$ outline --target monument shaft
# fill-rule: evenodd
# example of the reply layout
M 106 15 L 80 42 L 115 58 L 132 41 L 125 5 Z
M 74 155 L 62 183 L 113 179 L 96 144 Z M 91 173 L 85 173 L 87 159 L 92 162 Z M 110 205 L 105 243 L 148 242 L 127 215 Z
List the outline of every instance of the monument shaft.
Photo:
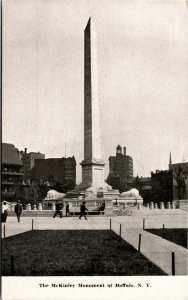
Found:
M 99 113 L 98 90 L 97 65 L 96 31 L 94 25 L 91 21 L 91 18 L 90 18 L 85 29 L 84 34 L 84 159 L 81 164 L 82 166 L 82 180 L 81 187 L 84 189 L 88 187 L 93 186 L 98 188 L 104 186 L 104 163 L 101 157 L 101 149 L 100 128 Z
M 101 152 L 100 129 L 99 111 L 98 92 L 97 64 L 97 52 L 96 33 L 94 25 L 91 21 L 91 19 L 89 19 L 88 23 L 85 29 L 84 36 L 84 160 L 101 160 Z

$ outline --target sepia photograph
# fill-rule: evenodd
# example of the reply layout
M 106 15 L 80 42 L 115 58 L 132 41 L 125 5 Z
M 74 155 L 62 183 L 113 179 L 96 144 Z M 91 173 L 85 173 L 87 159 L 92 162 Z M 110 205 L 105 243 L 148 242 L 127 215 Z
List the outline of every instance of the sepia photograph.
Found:
M 1 299 L 6 300 L 73 300 L 106 299 L 147 300 L 151 299 L 168 300 L 186 300 L 188 296 L 186 292 L 188 269 L 188 137 L 188 1 L 182 0 L 3 0 L 2 5 L 1 37 L 2 45 L 1 66 L 2 80 L 2 135 L 1 158 Z

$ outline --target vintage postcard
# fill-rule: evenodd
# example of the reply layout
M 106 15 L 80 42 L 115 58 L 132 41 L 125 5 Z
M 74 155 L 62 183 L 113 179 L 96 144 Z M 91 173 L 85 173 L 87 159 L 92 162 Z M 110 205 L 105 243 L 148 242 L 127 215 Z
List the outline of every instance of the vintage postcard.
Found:
M 1 299 L 6 300 L 85 300 L 106 299 L 147 300 L 151 299 L 166 300 L 187 300 L 187 280 L 188 145 L 187 140 L 188 118 L 188 6 L 186 0 L 3 0 L 2 5 L 2 106 L 1 243 Z

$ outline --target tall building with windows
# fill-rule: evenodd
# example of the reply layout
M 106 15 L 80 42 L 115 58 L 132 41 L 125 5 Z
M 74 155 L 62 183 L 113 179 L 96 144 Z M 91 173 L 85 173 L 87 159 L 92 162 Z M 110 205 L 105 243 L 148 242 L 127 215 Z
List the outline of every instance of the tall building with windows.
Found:
M 110 156 L 109 159 L 109 172 L 110 176 L 111 174 L 115 176 L 123 176 L 129 178 L 133 177 L 133 160 L 131 156 L 126 155 L 126 147 L 123 147 L 123 151 L 122 152 L 122 148 L 119 144 L 116 149 L 116 156 Z
M 127 184 L 128 181 L 133 178 L 133 161 L 132 157 L 126 154 L 126 147 L 122 148 L 119 144 L 116 149 L 116 156 L 110 156 L 109 159 L 109 174 L 107 180 L 108 183 L 115 189 L 126 190 Z
M 19 151 L 19 155 L 21 160 L 23 164 L 22 170 L 24 182 L 25 180 L 26 182 L 31 180 L 31 171 L 35 164 L 35 160 L 38 159 L 45 159 L 45 155 L 39 152 L 27 152 L 27 148 L 25 148 L 23 152 L 23 150 Z
M 37 159 L 35 160 L 35 164 L 33 168 L 32 167 L 31 178 L 33 181 L 37 181 L 40 184 L 46 184 L 52 187 L 54 187 L 57 185 L 61 185 L 65 187 L 67 187 L 67 189 L 74 189 L 76 184 L 76 161 L 74 155 L 73 157 L 63 158 L 65 157 L 59 158 Z
M 17 150 L 13 144 L 3 143 L 2 144 L 2 172 L 1 176 L 2 192 L 2 200 L 6 200 L 12 202 L 12 201 L 16 201 L 16 197 L 21 183 L 23 174 L 21 170 L 23 166 L 22 162 L 20 158 Z

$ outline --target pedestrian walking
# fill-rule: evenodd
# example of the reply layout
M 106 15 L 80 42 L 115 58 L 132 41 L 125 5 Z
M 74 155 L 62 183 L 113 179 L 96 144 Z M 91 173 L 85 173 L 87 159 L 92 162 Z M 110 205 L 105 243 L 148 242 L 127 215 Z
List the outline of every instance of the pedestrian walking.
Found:
M 58 213 L 61 219 L 62 218 L 62 214 L 61 207 L 59 202 L 57 202 L 56 205 L 56 210 L 54 215 L 53 218 L 55 218 Z
M 8 210 L 9 210 L 7 201 L 3 201 L 2 204 L 1 218 L 1 222 L 4 223 L 6 223 L 7 218 L 8 214 Z
M 66 206 L 66 218 L 69 214 L 69 203 L 67 203 Z
M 81 221 L 81 217 L 84 216 L 87 221 L 86 215 L 86 211 L 88 211 L 88 210 L 85 205 L 85 201 L 84 201 L 81 206 L 80 209 L 80 214 L 79 218 Z
M 15 214 L 16 212 L 18 222 L 20 222 L 20 218 L 22 211 L 22 203 L 21 205 L 20 200 L 18 200 L 16 205 L 15 206 Z
M 99 213 L 104 212 L 105 207 L 105 203 L 104 200 L 99 208 Z

